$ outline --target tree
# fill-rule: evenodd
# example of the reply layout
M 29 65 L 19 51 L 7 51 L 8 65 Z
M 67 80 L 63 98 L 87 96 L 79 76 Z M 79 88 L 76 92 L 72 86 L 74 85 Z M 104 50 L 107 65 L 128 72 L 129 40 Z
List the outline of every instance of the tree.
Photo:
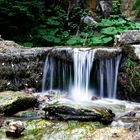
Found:
M 28 40 L 30 35 L 30 30 L 40 22 L 41 22 L 43 16 L 43 12 L 42 11 L 44 8 L 44 6 L 42 2 L 38 0 L 32 0 L 28 1 L 24 0 L 0 0 L 0 34 L 1 34 L 3 38 L 10 39 L 17 41 L 26 41 L 28 37 Z

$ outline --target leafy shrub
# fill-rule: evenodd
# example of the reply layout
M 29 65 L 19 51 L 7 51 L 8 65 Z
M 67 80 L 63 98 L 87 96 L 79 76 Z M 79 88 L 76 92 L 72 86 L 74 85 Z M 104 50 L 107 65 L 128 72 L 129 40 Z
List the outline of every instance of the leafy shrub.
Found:
M 32 37 L 30 33 L 32 27 L 36 26 L 41 21 L 40 17 L 42 17 L 43 4 L 41 1 L 35 0 L 26 1 L 24 0 L 14 0 L 16 1 L 10 0 L 0 0 L 0 35 L 1 33 L 3 37 L 7 39 L 11 39 L 16 41 L 19 42 L 28 42 L 32 41 Z
M 91 29 L 84 32 L 83 32 L 77 36 L 74 36 L 67 41 L 68 46 L 69 45 L 76 46 L 74 45 L 87 46 L 100 46 L 102 45 L 113 46 L 113 43 L 115 35 L 120 34 L 122 31 L 130 29 L 140 29 L 140 24 L 138 23 L 134 23 L 133 21 L 129 20 L 124 17 L 117 15 L 113 15 L 108 19 L 101 19 L 98 23 L 95 28 L 91 30 Z
M 60 6 L 54 6 L 54 5 L 49 8 L 51 9 L 47 9 L 45 12 L 45 18 L 42 24 L 39 24 L 32 29 L 31 34 L 35 35 L 34 36 L 33 42 L 38 45 L 44 46 L 46 45 L 51 46 L 60 45 L 64 44 L 64 40 L 68 38 L 66 37 L 69 36 L 69 32 L 68 32 L 64 30 L 64 26 L 65 22 L 64 22 L 66 18 L 66 15 L 64 11 Z

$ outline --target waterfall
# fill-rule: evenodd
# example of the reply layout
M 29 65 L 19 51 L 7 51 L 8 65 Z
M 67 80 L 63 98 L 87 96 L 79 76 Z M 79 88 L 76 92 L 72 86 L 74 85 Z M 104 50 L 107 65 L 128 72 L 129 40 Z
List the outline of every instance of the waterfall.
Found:
M 63 60 L 49 56 L 47 56 L 44 66 L 43 76 L 42 83 L 42 92 L 44 92 L 47 90 L 56 90 L 67 91 L 70 97 L 74 100 L 80 101 L 87 100 L 91 99 L 91 97 L 96 95 L 102 97 L 112 98 L 116 98 L 117 78 L 119 65 L 121 57 L 121 55 L 119 54 L 109 59 L 103 59 L 96 61 L 94 61 L 94 57 L 97 51 L 106 51 L 103 53 L 111 53 L 117 49 L 97 48 L 98 49 L 83 48 L 76 48 L 74 49 L 73 50 L 73 63 L 70 62 L 66 62 Z
M 76 100 L 89 100 L 91 97 L 89 89 L 89 86 L 90 74 L 93 63 L 94 57 L 94 55 L 96 51 L 96 49 L 92 50 L 86 49 L 80 49 L 80 50 L 75 48 L 74 51 L 74 84 L 72 88 L 71 94 L 73 99 Z
M 50 73 L 50 68 L 51 68 L 49 64 L 48 55 L 46 58 L 44 67 L 43 72 L 42 85 L 42 92 L 44 93 L 46 89 L 45 90 L 46 83 L 46 79 L 48 75 L 49 71 Z
M 100 72 L 99 77 L 100 77 L 99 79 L 100 83 L 99 81 L 100 84 L 99 87 L 100 93 L 100 97 L 103 97 L 104 93 L 104 75 L 103 71 L 104 73 L 103 67 L 103 63 L 104 65 L 103 61 L 100 61 L 100 65 L 99 68 L 100 66 L 99 70 L 99 74 Z
M 121 57 L 121 55 L 117 55 L 116 57 L 109 59 L 101 60 L 99 63 L 99 77 L 98 81 L 99 85 L 99 93 L 100 97 L 116 98 L 117 82 L 117 78 L 119 66 L 120 61 Z
M 65 61 L 58 60 L 52 57 L 48 56 L 47 57 L 45 61 L 43 73 L 42 86 L 42 90 L 43 94 L 46 90 L 68 90 L 69 88 L 69 84 L 72 83 L 72 65 L 69 63 L 63 62 Z

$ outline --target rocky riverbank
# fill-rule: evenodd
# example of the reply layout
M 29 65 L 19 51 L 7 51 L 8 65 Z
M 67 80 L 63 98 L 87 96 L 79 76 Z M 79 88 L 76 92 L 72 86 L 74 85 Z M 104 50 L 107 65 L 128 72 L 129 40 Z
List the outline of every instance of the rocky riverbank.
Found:
M 72 139 L 79 140 L 77 139 L 86 140 L 90 140 L 94 138 L 95 140 L 99 140 L 102 138 L 109 140 L 123 140 L 124 138 L 127 140 L 136 140 L 140 138 L 139 129 L 140 125 L 139 114 L 140 105 L 134 103 L 130 103 L 112 100 L 98 100 L 90 102 L 81 103 L 77 103 L 72 101 L 60 98 L 54 101 L 49 101 L 47 96 L 36 96 L 36 93 L 32 95 L 25 94 L 27 93 L 22 92 L 23 96 L 35 96 L 35 97 L 40 105 L 38 107 L 26 110 L 22 106 L 20 106 L 20 110 L 24 110 L 26 111 L 22 111 L 18 112 L 16 111 L 12 113 L 17 113 L 9 117 L 0 117 L 1 128 L 0 129 L 0 139 L 4 139 L 11 140 L 14 138 L 13 137 L 19 140 L 28 140 L 26 139 L 36 140 L 40 139 L 45 140 L 57 139 L 66 140 L 74 140 Z M 14 107 L 19 107 L 19 104 L 13 103 Z M 116 117 L 114 117 L 114 113 L 108 108 L 112 108 L 113 112 L 115 112 Z M 26 108 L 32 107 L 26 103 Z M 18 135 L 17 131 L 22 133 Z M 106 125 L 108 121 L 109 125 Z M 126 112 L 129 110 L 131 112 Z M 65 102 L 61 103 L 65 100 Z M 20 97 L 20 92 L 19 95 Z M 4 96 L 7 97 L 9 96 Z M 81 120 L 82 117 L 82 122 Z

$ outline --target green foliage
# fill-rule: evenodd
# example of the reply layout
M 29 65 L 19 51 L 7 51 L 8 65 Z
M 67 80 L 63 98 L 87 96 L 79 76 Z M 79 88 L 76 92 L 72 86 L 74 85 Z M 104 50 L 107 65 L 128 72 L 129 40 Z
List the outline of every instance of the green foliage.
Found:
M 22 45 L 27 47 L 38 46 L 59 46 L 66 45 L 73 46 L 98 46 L 103 45 L 112 46 L 115 35 L 120 33 L 124 30 L 129 29 L 140 29 L 140 23 L 135 23 L 125 18 L 120 15 L 114 15 L 107 19 L 99 19 L 98 24 L 94 25 L 90 25 L 83 23 L 82 18 L 87 15 L 89 11 L 85 9 L 83 9 L 76 5 L 71 9 L 69 15 L 60 5 L 52 5 L 46 8 L 44 4 L 41 0 L 29 0 L 31 1 L 19 0 L 12 1 L 6 0 L 0 0 L 0 33 L 4 39 L 13 40 Z M 119 4 L 119 0 L 114 0 L 113 3 L 114 9 L 118 14 Z
M 71 129 L 76 128 L 78 124 L 78 121 L 68 121 L 68 128 Z
M 140 24 L 138 23 L 134 23 L 133 21 L 126 19 L 126 18 L 119 15 L 113 15 L 109 17 L 111 18 L 105 19 L 101 19 L 96 26 L 95 26 L 88 28 L 87 27 L 83 29 L 87 29 L 82 31 L 78 36 L 72 36 L 66 43 L 69 45 L 76 46 L 74 45 L 85 46 L 96 46 L 107 45 L 112 46 L 113 44 L 114 39 L 115 35 L 120 34 L 122 31 L 130 29 L 140 29 Z
M 100 36 L 100 34 L 97 36 L 95 36 L 89 40 L 91 41 L 89 42 L 90 46 L 94 46 L 105 45 L 112 41 L 112 37 L 108 37 L 102 34 Z
M 140 86 L 140 65 L 139 64 L 135 64 L 131 59 L 127 59 L 126 62 L 126 71 L 128 74 L 128 78 L 130 82 L 131 86 L 132 87 L 135 92 L 136 90 L 136 88 Z
M 83 42 L 84 39 L 79 36 L 73 36 L 68 40 L 67 40 L 66 44 L 70 46 L 73 46 L 78 45 L 82 46 L 82 45 L 84 41 Z
M 121 3 L 120 0 L 114 0 L 112 1 L 113 5 L 113 10 L 114 14 L 120 14 L 121 13 L 120 10 Z
M 86 9 L 82 9 L 80 6 L 76 5 L 74 6 L 72 7 L 74 8 L 72 8 L 70 13 L 67 18 L 67 24 L 69 31 L 70 29 L 71 34 L 72 34 L 76 33 L 81 23 L 81 19 L 87 15 L 89 11 Z M 86 28 L 85 26 L 84 28 Z
M 65 39 L 66 39 L 69 34 L 67 31 L 64 31 L 64 21 L 66 17 L 64 12 L 61 8 L 60 6 L 51 6 L 49 10 L 48 8 L 45 12 L 45 17 L 48 17 L 44 19 L 43 24 L 40 24 L 34 27 L 31 32 L 34 36 L 34 40 L 32 41 L 36 42 L 34 43 L 42 46 L 48 45 L 49 46 L 62 45 L 64 40 Z
M 22 0 L 8 1 L 10 0 L 0 0 L 0 32 L 4 38 L 14 40 L 18 42 L 29 42 L 31 41 L 30 32 L 30 28 L 31 30 L 33 26 L 37 25 L 40 21 L 40 16 L 42 16 L 43 5 L 42 5 L 41 1 L 35 0 L 26 1 Z
M 26 47 L 32 47 L 33 45 L 33 43 L 27 42 L 22 44 L 20 44 Z
M 56 45 L 60 45 L 62 44 L 64 39 L 69 35 L 69 33 L 64 31 L 64 20 L 66 19 L 66 15 L 64 11 L 60 6 L 52 6 L 48 9 L 47 10 L 41 0 L 40 1 L 36 0 L 32 0 L 28 1 L 20 0 L 11 1 L 7 0 L 3 1 L 4 0 L 0 0 L 0 34 L 2 34 L 2 37 L 6 39 L 14 40 L 20 44 L 30 47 L 33 46 L 45 46 L 47 45 L 52 46 L 58 44 Z
M 134 28 L 139 29 L 140 29 L 140 23 L 135 23 Z

